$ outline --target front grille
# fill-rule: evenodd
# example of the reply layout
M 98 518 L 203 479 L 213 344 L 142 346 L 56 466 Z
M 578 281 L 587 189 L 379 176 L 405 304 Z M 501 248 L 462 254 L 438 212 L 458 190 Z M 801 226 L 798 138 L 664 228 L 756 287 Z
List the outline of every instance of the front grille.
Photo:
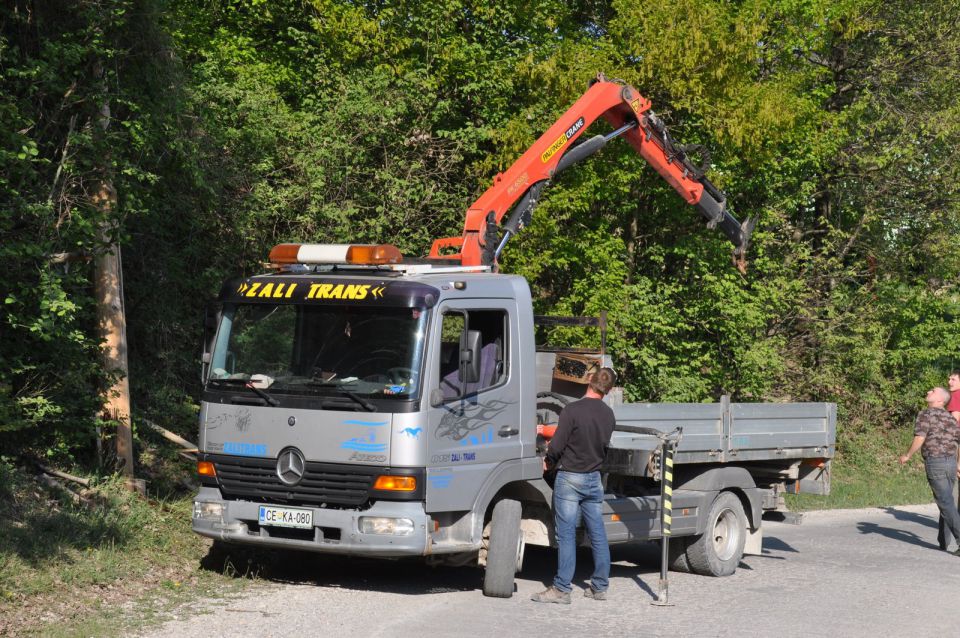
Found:
M 385 468 L 307 462 L 302 480 L 295 486 L 283 485 L 276 474 L 276 459 L 267 459 L 212 455 L 206 455 L 214 464 L 220 490 L 226 498 L 240 498 L 265 502 L 278 502 L 294 504 L 331 504 L 355 507 L 366 503 L 370 497 L 370 489 L 375 477 L 383 472 Z

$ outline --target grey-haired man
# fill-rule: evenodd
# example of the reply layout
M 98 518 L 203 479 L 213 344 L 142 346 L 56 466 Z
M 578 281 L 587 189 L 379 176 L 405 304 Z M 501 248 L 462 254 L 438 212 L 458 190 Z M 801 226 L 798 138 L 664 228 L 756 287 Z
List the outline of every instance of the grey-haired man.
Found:
M 926 394 L 927 407 L 918 414 L 915 424 L 915 435 L 909 450 L 898 459 L 902 466 L 920 449 L 923 455 L 927 478 L 933 492 L 935 500 L 945 524 L 955 538 L 960 538 L 960 512 L 953 497 L 953 489 L 957 480 L 958 464 L 958 451 L 960 451 L 960 430 L 955 419 L 945 408 L 950 398 L 950 393 L 942 387 L 935 387 Z M 960 548 L 952 553 L 960 557 Z

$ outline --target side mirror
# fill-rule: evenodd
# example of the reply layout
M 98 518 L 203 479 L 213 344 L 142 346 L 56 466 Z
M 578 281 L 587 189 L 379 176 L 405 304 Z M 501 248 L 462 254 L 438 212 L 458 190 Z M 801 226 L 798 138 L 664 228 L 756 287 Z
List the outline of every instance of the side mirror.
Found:
M 444 397 L 443 392 L 438 388 L 434 388 L 431 392 L 429 396 L 429 400 L 430 406 L 435 408 L 441 406 L 444 402 Z
M 475 330 L 468 330 L 461 333 L 460 344 L 459 379 L 461 383 L 477 383 L 480 379 L 480 332 Z

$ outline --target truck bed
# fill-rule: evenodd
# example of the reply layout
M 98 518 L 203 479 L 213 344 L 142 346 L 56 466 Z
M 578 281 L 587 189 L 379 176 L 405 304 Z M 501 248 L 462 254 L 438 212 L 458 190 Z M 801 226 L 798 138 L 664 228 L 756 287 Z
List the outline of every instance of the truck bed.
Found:
M 611 441 L 611 448 L 625 450 L 654 450 L 658 445 L 657 438 L 619 430 L 624 426 L 639 426 L 668 432 L 679 426 L 683 428 L 682 438 L 675 457 L 676 463 L 717 463 L 816 458 L 829 459 L 835 455 L 836 423 L 836 405 L 831 403 L 731 403 L 725 395 L 719 403 L 690 404 L 686 403 L 630 403 L 613 406 L 619 426 Z
M 835 453 L 836 427 L 836 405 L 832 403 L 732 403 L 726 395 L 717 403 L 622 403 L 621 393 L 614 391 L 606 399 L 617 415 L 618 427 L 638 426 L 668 432 L 679 426 L 683 428 L 683 436 L 674 460 L 678 463 L 726 463 L 815 459 L 831 459 Z M 562 395 L 569 400 L 576 400 L 582 396 L 586 386 L 556 379 L 553 375 L 556 352 L 537 352 L 537 391 Z M 656 437 L 621 430 L 614 433 L 610 446 L 612 450 L 635 451 L 654 451 L 660 446 Z M 631 455 L 630 464 L 643 463 L 647 455 Z M 538 407 L 551 404 L 552 398 L 538 399 Z M 601 358 L 603 365 L 611 365 L 607 354 Z M 562 406 L 555 403 L 552 408 L 557 413 Z M 620 460 L 626 462 L 624 455 L 619 455 Z

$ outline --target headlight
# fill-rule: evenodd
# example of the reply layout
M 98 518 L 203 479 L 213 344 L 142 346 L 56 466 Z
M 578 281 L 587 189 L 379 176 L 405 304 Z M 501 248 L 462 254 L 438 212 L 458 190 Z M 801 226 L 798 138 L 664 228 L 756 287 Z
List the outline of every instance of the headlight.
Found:
M 223 513 L 223 504 L 215 502 L 207 502 L 195 501 L 193 509 L 193 519 L 214 519 L 221 520 Z
M 369 517 L 360 517 L 359 522 L 360 532 L 366 534 L 389 535 L 411 535 L 414 531 L 414 524 L 411 519 L 403 518 Z

